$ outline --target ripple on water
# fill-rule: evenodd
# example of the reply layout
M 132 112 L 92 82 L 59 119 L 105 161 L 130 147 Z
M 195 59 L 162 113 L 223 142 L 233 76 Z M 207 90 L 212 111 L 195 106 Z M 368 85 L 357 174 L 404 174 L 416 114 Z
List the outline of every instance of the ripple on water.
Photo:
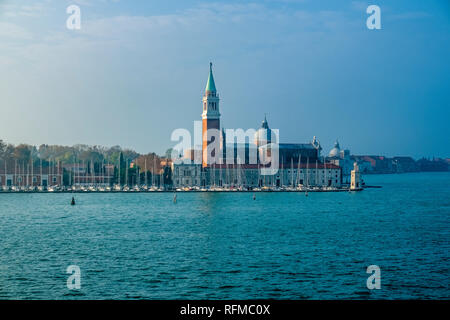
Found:
M 286 298 L 291 299 L 371 299 L 450 298 L 449 251 L 450 225 L 450 192 L 448 185 L 450 173 L 367 176 L 366 181 L 370 184 L 384 185 L 382 189 L 369 189 L 359 193 L 317 193 L 306 199 L 295 193 L 259 193 L 257 201 L 248 201 L 248 194 L 234 193 L 209 194 L 179 193 L 175 207 L 170 194 L 78 194 L 76 208 L 67 207 L 67 194 L 35 194 L 31 195 L 1 194 L 0 229 L 0 299 L 177 299 L 181 298 L 210 299 Z M 81 267 L 82 291 L 66 290 L 66 267 L 73 264 Z M 374 292 L 366 289 L 367 265 L 380 265 L 383 289 Z

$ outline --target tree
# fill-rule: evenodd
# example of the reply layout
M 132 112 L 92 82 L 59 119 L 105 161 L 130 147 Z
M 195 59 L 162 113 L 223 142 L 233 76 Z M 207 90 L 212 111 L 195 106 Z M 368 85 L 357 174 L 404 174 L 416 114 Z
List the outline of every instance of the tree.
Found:
M 3 164 L 3 161 L 6 161 L 5 152 L 6 152 L 7 144 L 3 142 L 4 141 L 0 139 L 0 164 L 4 165 Z
M 164 167 L 163 176 L 163 184 L 166 186 L 173 185 L 172 176 L 172 171 L 170 167 L 166 166 Z
M 31 159 L 31 147 L 27 145 L 23 144 L 21 144 L 16 147 L 15 148 L 13 154 L 14 158 L 19 162 L 24 163 L 28 163 Z
M 2 157 L 5 150 L 7 146 L 6 143 L 2 142 L 4 141 L 0 139 L 0 157 Z
M 162 169 L 161 164 L 161 158 L 157 155 L 154 153 L 150 153 L 148 154 L 139 156 L 135 161 L 136 165 L 139 167 L 142 172 L 145 172 L 145 168 L 147 168 L 147 172 L 150 172 L 154 174 L 158 174 L 161 170 Z

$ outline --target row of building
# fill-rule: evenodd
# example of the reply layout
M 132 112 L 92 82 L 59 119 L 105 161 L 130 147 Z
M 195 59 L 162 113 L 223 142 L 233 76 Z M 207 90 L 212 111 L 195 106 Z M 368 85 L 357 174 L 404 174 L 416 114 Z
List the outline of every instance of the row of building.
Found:
M 15 164 L 9 165 L 5 162 L 3 167 L 0 167 L 0 186 L 21 186 L 25 187 L 34 186 L 38 186 L 63 185 L 63 168 L 60 166 L 46 166 L 22 165 L 22 166 Z
M 35 163 L 27 165 L 11 161 L 4 161 L 0 167 L 0 187 L 40 187 L 63 186 L 99 186 L 106 187 L 116 184 L 132 186 L 136 185 L 161 186 L 164 182 L 162 178 L 163 172 L 169 168 L 166 159 L 160 163 L 163 167 L 161 171 L 153 175 L 151 171 L 144 172 L 139 169 L 130 174 L 131 169 L 137 165 L 134 162 L 120 171 L 117 166 L 110 164 L 99 163 L 95 165 L 92 163 L 78 163 L 70 164 L 50 163 L 39 164 Z
M 279 187 L 301 187 L 340 188 L 345 185 L 361 186 L 359 173 L 383 173 L 429 171 L 447 171 L 450 163 L 449 159 L 423 159 L 416 161 L 410 157 L 398 157 L 388 158 L 383 156 L 363 155 L 359 156 L 351 155 L 348 149 L 341 150 L 338 140 L 326 156 L 321 155 L 322 148 L 315 136 L 310 143 L 283 143 L 279 141 L 276 130 L 271 130 L 265 116 L 259 129 L 245 142 L 227 141 L 226 130 L 220 126 L 220 101 L 210 63 L 210 69 L 202 105 L 202 146 L 180 151 L 180 156 L 173 159 L 163 159 L 159 166 L 160 170 L 148 181 L 148 172 L 142 173 L 135 162 L 121 171 L 111 163 L 98 165 L 82 163 L 60 165 L 56 163 L 38 166 L 4 162 L 4 168 L 0 165 L 0 186 L 13 186 L 92 185 L 110 186 L 114 184 L 123 185 L 154 185 L 178 188 L 191 187 L 207 188 L 216 187 L 236 188 Z M 130 177 L 128 173 L 133 166 L 137 166 L 137 173 Z M 218 136 L 210 136 L 211 131 L 218 133 Z
M 173 184 L 175 188 L 192 187 L 214 187 L 237 188 L 241 187 L 245 188 L 268 187 L 296 187 L 300 186 L 311 187 L 317 186 L 324 187 L 340 187 L 342 183 L 341 168 L 331 164 L 325 165 L 321 163 L 307 165 L 302 162 L 299 166 L 288 168 L 280 168 L 276 174 L 270 175 L 261 175 L 261 169 L 258 165 L 244 164 L 240 165 L 222 164 L 215 164 L 203 169 L 200 164 L 190 163 L 175 163 L 173 165 Z
M 0 167 L 0 186 L 37 187 L 57 186 L 68 185 L 109 185 L 113 182 L 115 169 L 113 165 L 100 165 L 98 170 L 94 170 L 88 165 L 79 163 L 73 164 L 48 163 L 36 165 L 36 163 L 24 165 L 24 163 L 20 164 L 16 162 L 4 162 L 4 166 Z

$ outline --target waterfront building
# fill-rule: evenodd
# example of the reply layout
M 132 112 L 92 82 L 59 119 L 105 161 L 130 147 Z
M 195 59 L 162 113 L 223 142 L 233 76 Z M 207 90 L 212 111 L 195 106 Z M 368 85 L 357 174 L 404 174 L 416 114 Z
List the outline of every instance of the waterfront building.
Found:
M 200 187 L 202 184 L 202 165 L 193 161 L 189 160 L 190 161 L 179 161 L 172 165 L 173 179 L 173 188 L 191 187 Z
M 362 162 L 368 162 L 370 163 L 370 167 L 368 167 L 367 174 L 368 172 L 377 173 L 392 173 L 394 172 L 393 167 L 393 163 L 392 158 L 384 157 L 386 156 L 368 155 L 363 155 L 361 156 L 355 155 L 351 158 L 358 163 L 358 164 Z
M 188 187 L 195 188 L 208 188 L 221 187 L 234 189 L 241 188 L 248 189 L 260 187 L 290 187 L 294 188 L 299 187 L 330 187 L 337 188 L 342 185 L 341 168 L 333 164 L 313 163 L 301 163 L 299 168 L 297 165 L 292 168 L 286 167 L 278 170 L 276 174 L 272 175 L 262 175 L 260 167 L 256 164 L 244 164 L 240 165 L 232 164 L 214 164 L 205 169 L 201 164 L 181 162 L 173 162 L 173 188 L 180 188 Z
M 219 97 L 213 75 L 212 64 L 210 64 L 209 74 L 202 102 L 202 143 L 201 150 L 184 150 L 184 157 L 178 159 L 171 164 L 173 174 L 172 181 L 175 188 L 193 187 L 210 188 L 218 187 L 235 188 L 276 187 L 328 187 L 339 188 L 342 184 L 342 169 L 339 163 L 327 162 L 321 155 L 322 148 L 315 136 L 310 143 L 280 143 L 276 134 L 270 129 L 269 124 L 265 115 L 260 128 L 256 131 L 252 140 L 244 143 L 227 142 L 225 129 L 220 127 Z M 261 169 L 276 160 L 278 164 L 272 175 L 263 174 Z M 211 129 L 215 130 L 220 140 L 218 144 L 207 132 Z M 213 142 L 221 147 L 211 152 L 208 158 L 208 148 Z M 273 144 L 277 144 L 277 153 L 273 152 Z M 268 157 L 268 161 L 262 161 L 263 156 Z M 233 156 L 227 158 L 228 153 Z M 272 158 L 278 155 L 278 159 Z
M 350 150 L 347 149 L 341 150 L 340 146 L 338 141 L 336 139 L 334 146 L 330 151 L 328 155 L 328 157 L 326 157 L 326 161 L 342 168 L 342 173 L 343 179 L 345 179 L 347 183 L 351 173 L 351 171 L 353 168 L 353 162 L 354 162 L 351 158 L 350 154 Z
M 5 165 L 5 167 L 0 169 L 0 186 L 6 187 L 34 187 L 61 186 L 63 182 L 63 172 L 62 168 L 58 166 L 34 167 L 22 165 Z
M 340 152 L 341 152 L 339 143 L 336 139 L 336 141 L 333 148 L 330 151 L 328 156 L 331 158 L 338 157 L 340 157 Z

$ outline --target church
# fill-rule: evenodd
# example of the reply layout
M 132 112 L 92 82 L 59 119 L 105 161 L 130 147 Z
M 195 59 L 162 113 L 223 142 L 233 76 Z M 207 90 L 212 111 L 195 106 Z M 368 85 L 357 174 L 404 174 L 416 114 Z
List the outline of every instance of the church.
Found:
M 260 188 L 288 188 L 297 189 L 324 188 L 340 188 L 342 184 L 342 168 L 334 163 L 327 163 L 321 155 L 322 148 L 315 136 L 310 143 L 279 143 L 276 130 L 271 130 L 266 116 L 258 130 L 254 131 L 253 139 L 237 142 L 233 139 L 227 139 L 228 130 L 220 126 L 220 101 L 213 74 L 211 62 L 206 86 L 202 101 L 202 144 L 201 149 L 186 150 L 183 157 L 172 162 L 172 179 L 174 188 L 215 189 L 237 189 L 250 190 Z

